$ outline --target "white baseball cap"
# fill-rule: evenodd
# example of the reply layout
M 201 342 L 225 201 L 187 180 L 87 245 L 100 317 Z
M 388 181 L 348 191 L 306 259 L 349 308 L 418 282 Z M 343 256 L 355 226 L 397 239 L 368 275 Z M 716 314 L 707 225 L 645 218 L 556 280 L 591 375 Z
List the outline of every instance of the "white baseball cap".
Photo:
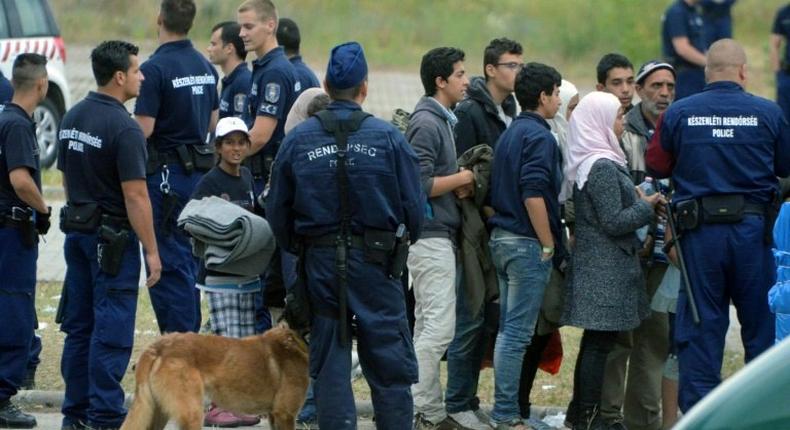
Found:
M 219 120 L 216 126 L 215 135 L 217 137 L 223 137 L 228 134 L 237 131 L 243 132 L 245 135 L 249 136 L 249 131 L 244 121 L 239 118 L 235 117 L 226 117 Z

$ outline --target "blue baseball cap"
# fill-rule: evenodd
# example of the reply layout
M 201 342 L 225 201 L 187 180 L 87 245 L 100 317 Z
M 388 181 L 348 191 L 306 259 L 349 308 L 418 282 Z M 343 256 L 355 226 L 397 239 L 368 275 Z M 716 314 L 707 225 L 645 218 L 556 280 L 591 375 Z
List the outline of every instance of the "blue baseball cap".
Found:
M 326 78 L 327 82 L 332 88 L 340 90 L 351 88 L 359 84 L 367 78 L 368 70 L 363 48 L 358 42 L 348 42 L 332 48 L 326 74 Z

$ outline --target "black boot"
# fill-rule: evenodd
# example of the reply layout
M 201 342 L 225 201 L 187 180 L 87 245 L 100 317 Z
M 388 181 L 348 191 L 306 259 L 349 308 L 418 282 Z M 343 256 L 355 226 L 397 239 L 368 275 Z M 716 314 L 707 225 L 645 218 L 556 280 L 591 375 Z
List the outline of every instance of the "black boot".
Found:
M 597 407 L 590 409 L 584 409 L 578 412 L 578 421 L 574 425 L 573 430 L 608 430 L 608 426 L 598 413 L 598 408 Z
M 23 429 L 28 429 L 36 427 L 37 423 L 35 417 L 29 414 L 24 413 L 15 405 L 8 400 L 0 403 L 0 428 Z
M 35 389 L 35 380 L 36 368 L 32 367 L 27 369 L 27 373 L 25 379 L 22 384 L 21 387 L 22 390 L 31 390 Z

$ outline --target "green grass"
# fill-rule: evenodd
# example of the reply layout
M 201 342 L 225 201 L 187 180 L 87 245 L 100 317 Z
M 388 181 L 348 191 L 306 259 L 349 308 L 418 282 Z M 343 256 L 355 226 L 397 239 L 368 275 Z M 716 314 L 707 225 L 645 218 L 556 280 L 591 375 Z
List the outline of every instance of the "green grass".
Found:
M 607 52 L 620 52 L 628 56 L 635 65 L 660 56 L 660 19 L 670 0 L 480 0 L 475 2 L 407 0 L 275 0 L 281 15 L 294 18 L 302 29 L 302 50 L 309 63 L 318 68 L 324 66 L 329 51 L 335 44 L 349 40 L 359 40 L 365 47 L 371 69 L 396 69 L 417 73 L 421 56 L 430 48 L 442 45 L 458 46 L 467 52 L 467 68 L 474 73 L 481 73 L 482 50 L 490 39 L 506 36 L 522 42 L 527 61 L 541 61 L 556 66 L 563 74 L 585 89 L 594 86 L 594 68 L 598 59 Z M 51 2 L 66 42 L 93 45 L 110 38 L 124 38 L 143 44 L 155 44 L 158 0 L 59 0 Z M 759 94 L 772 96 L 773 76 L 769 71 L 767 42 L 775 11 L 787 2 L 780 0 L 742 0 L 734 6 L 735 36 L 746 46 L 752 66 L 752 90 Z M 191 36 L 201 47 L 206 45 L 211 27 L 219 21 L 234 19 L 240 0 L 197 0 L 199 10 Z
M 60 362 L 64 339 L 64 335 L 54 321 L 56 311 L 61 290 L 61 283 L 39 283 L 36 296 L 36 305 L 41 329 L 37 332 L 42 338 L 43 348 L 40 365 L 36 376 L 37 390 L 64 390 L 64 385 L 60 372 Z M 564 357 L 560 372 L 553 376 L 539 370 L 533 389 L 531 401 L 536 405 L 547 405 L 564 406 L 569 401 L 573 386 L 573 369 L 578 351 L 581 330 L 568 327 L 561 329 L 563 341 Z M 139 295 L 134 347 L 132 357 L 133 364 L 143 349 L 158 337 L 158 330 L 147 292 L 141 290 Z M 493 404 L 493 372 L 490 368 L 482 371 L 478 392 L 481 401 L 488 404 Z M 743 366 L 743 354 L 726 352 L 722 372 L 725 377 L 732 374 Z M 356 398 L 366 400 L 370 398 L 370 390 L 363 378 L 353 384 Z M 122 384 L 127 393 L 134 390 L 134 375 L 130 364 Z M 442 379 L 446 382 L 446 365 L 442 362 Z M 207 315 L 204 302 L 203 315 Z

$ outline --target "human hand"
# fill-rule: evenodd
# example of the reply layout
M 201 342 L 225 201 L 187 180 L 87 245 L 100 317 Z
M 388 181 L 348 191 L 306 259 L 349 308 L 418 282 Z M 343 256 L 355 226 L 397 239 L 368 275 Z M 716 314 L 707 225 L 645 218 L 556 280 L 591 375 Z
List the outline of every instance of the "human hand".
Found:
M 666 203 L 666 199 L 659 193 L 655 193 L 647 196 L 641 188 L 635 187 L 638 197 L 642 200 L 646 202 L 651 205 L 654 209 L 659 203 L 664 204 Z
M 37 212 L 36 217 L 35 227 L 39 235 L 46 235 L 49 230 L 51 226 L 51 207 L 47 207 L 48 211 L 45 213 Z
M 474 196 L 474 184 L 468 184 L 457 188 L 453 191 L 458 199 L 465 199 Z
M 149 273 L 148 277 L 146 281 L 146 287 L 151 288 L 159 281 L 161 277 L 162 267 L 160 259 L 158 253 L 150 253 L 146 252 L 145 257 L 146 263 L 148 267 Z

